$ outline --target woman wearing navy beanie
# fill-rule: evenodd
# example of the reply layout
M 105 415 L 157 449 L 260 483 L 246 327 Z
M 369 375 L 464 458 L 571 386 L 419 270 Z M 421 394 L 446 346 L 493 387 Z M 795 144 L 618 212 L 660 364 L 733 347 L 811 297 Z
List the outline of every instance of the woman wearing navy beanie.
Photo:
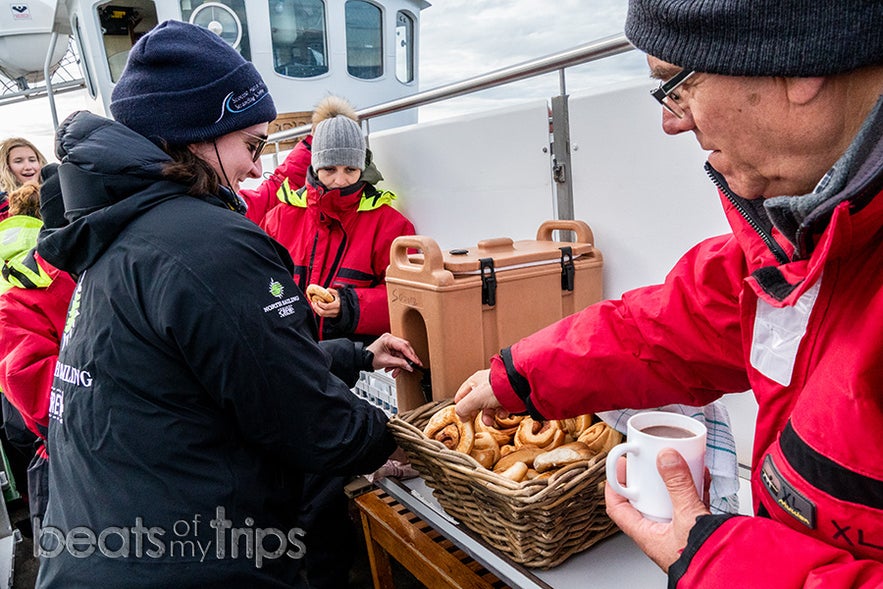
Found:
M 361 369 L 409 369 L 406 359 L 419 362 L 408 342 L 387 334 L 366 348 L 344 339 L 319 345 L 311 307 L 293 281 L 289 254 L 243 215 L 237 194 L 240 181 L 261 176 L 260 154 L 276 107 L 256 69 L 211 31 L 168 20 L 138 40 L 112 96 L 113 121 L 83 111 L 73 114 L 59 127 L 56 140 L 62 196 L 68 225 L 42 234 L 37 250 L 49 263 L 78 277 L 56 365 L 49 410 L 50 498 L 45 519 L 35 527 L 35 547 L 42 559 L 38 587 L 300 587 L 299 565 L 311 543 L 295 525 L 304 473 L 364 474 L 380 466 L 395 448 L 383 414 L 349 392 Z

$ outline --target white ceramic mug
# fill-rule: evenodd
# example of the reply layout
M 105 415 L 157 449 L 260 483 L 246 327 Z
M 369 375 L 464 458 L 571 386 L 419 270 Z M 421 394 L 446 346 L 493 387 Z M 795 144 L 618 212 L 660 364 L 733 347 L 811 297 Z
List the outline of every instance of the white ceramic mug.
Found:
M 703 492 L 705 451 L 707 430 L 704 424 L 686 415 L 659 411 L 651 411 L 633 415 L 627 422 L 627 441 L 613 448 L 608 454 L 606 464 L 607 480 L 615 492 L 629 499 L 630 503 L 648 519 L 663 522 L 672 521 L 672 506 L 669 493 L 657 470 L 656 457 L 663 448 L 672 448 L 680 453 L 689 465 L 694 482 L 701 498 Z M 616 464 L 619 457 L 626 455 L 626 486 L 620 485 L 616 475 Z

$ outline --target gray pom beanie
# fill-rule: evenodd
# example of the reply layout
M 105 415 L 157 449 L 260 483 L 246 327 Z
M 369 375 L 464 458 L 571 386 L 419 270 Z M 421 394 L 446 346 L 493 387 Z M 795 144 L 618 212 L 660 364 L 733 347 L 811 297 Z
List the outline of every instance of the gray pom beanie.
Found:
M 339 115 L 320 121 L 313 134 L 311 163 L 314 170 L 332 166 L 345 166 L 365 170 L 366 144 L 359 124 L 346 116 Z
M 871 65 L 883 63 L 883 0 L 630 0 L 624 33 L 634 45 L 649 55 L 686 69 L 726 75 L 808 77 L 836 74 Z
M 117 121 L 158 144 L 183 145 L 209 140 L 277 118 L 276 109 L 267 87 L 255 67 L 216 34 L 206 29 L 179 21 L 170 20 L 161 23 L 141 38 L 131 49 L 126 66 L 112 93 L 111 112 Z

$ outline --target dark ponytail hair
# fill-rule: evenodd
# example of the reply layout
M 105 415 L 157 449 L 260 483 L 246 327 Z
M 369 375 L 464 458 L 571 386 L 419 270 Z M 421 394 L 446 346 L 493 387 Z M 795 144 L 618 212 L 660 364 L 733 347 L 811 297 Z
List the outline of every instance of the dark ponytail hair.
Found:
M 186 145 L 174 146 L 165 145 L 160 147 L 173 159 L 163 167 L 163 176 L 169 179 L 189 187 L 188 194 L 195 196 L 209 194 L 218 195 L 220 183 L 218 175 L 210 165 L 191 151 Z

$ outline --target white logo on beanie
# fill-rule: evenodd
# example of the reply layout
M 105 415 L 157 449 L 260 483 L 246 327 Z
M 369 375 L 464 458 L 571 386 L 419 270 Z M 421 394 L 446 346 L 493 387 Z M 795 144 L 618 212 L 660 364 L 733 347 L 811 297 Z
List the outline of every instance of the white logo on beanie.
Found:
M 226 95 L 222 103 L 222 111 L 215 123 L 221 122 L 226 113 L 237 114 L 245 111 L 257 104 L 269 94 L 266 86 L 261 80 L 240 93 L 231 92 Z

